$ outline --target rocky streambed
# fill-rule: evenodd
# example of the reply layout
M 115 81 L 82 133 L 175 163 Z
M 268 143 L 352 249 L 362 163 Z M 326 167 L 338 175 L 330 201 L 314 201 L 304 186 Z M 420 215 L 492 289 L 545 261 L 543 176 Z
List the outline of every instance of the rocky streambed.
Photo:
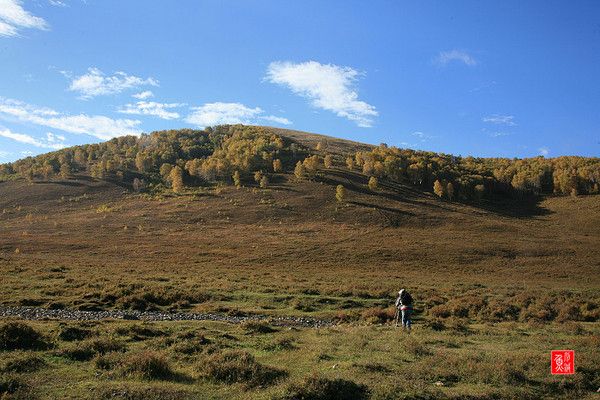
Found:
M 214 313 L 175 312 L 120 310 L 86 311 L 67 309 L 49 309 L 38 307 L 12 306 L 0 306 L 0 318 L 16 317 L 28 320 L 50 320 L 81 321 L 104 320 L 108 319 L 154 321 L 214 321 L 238 324 L 249 321 L 261 321 L 277 326 L 291 326 L 313 328 L 329 327 L 335 325 L 334 321 L 304 317 L 256 315 L 246 315 L 242 316 Z

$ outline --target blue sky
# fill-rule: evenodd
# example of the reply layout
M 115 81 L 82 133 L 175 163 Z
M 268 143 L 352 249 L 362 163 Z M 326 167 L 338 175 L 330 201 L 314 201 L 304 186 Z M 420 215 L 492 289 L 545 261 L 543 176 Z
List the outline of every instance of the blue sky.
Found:
M 126 134 L 138 134 L 155 130 L 241 122 L 317 132 L 361 141 L 464 155 L 514 157 L 575 155 L 600 156 L 600 1 L 265 1 L 228 1 L 0 0 L 0 163 L 72 145 L 95 142 Z

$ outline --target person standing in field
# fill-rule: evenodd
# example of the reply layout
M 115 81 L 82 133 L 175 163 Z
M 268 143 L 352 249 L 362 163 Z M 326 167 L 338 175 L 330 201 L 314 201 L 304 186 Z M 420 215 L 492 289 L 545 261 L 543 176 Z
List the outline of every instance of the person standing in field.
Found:
M 403 330 L 410 331 L 411 329 L 411 316 L 413 309 L 413 301 L 412 297 L 408 291 L 402 288 L 398 293 L 398 297 L 395 302 L 396 308 L 396 328 L 398 325 L 398 320 L 401 313 L 401 318 L 402 326 Z

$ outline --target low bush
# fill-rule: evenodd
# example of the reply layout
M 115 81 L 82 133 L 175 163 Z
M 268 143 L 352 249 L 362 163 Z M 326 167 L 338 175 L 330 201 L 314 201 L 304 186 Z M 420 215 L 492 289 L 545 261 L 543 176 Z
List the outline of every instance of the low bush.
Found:
M 111 352 L 104 354 L 98 354 L 94 359 L 94 363 L 96 368 L 104 370 L 113 370 L 117 368 L 121 364 L 123 357 L 123 353 L 115 352 Z
M 175 375 L 166 357 L 162 354 L 150 351 L 145 351 L 124 358 L 120 366 L 120 370 L 123 375 L 136 377 L 148 380 L 171 380 Z
M 49 345 L 40 333 L 30 326 L 21 322 L 9 322 L 0 326 L 0 350 L 41 350 L 49 347 Z
M 316 375 L 312 375 L 303 380 L 301 383 L 292 384 L 288 386 L 283 397 L 286 400 L 365 400 L 369 398 L 369 391 L 367 386 L 348 380 L 340 379 L 331 379 Z
M 248 387 L 268 386 L 287 374 L 285 371 L 258 363 L 252 355 L 243 351 L 228 351 L 216 353 L 208 357 L 201 366 L 201 371 L 206 378 L 219 382 L 230 384 L 240 383 Z
M 276 332 L 277 330 L 275 329 L 266 322 L 261 321 L 248 320 L 241 324 L 241 328 L 248 334 L 263 334 Z
M 123 352 L 126 348 L 124 344 L 118 341 L 116 341 L 110 338 L 99 338 L 97 339 L 90 339 L 79 342 L 74 345 L 64 349 L 59 354 L 75 361 L 85 361 L 90 360 L 95 356 L 99 354 L 102 355 L 111 352 Z
M 199 336 L 194 336 L 188 339 L 183 339 L 181 338 L 174 342 L 171 347 L 172 350 L 178 353 L 190 355 L 201 352 L 212 342 L 202 335 L 197 335 Z
M 0 399 L 13 399 L 15 400 L 20 399 L 30 399 L 34 398 L 31 392 L 30 386 L 20 377 L 8 374 L 10 375 L 0 375 Z
M 112 385 L 108 386 L 104 385 L 100 386 L 95 392 L 93 398 L 101 400 L 179 400 L 188 399 L 192 398 L 191 394 L 185 391 L 168 387 L 163 387 L 155 385 L 149 386 L 143 386 L 127 384 L 121 384 L 119 385 Z
M 394 307 L 383 308 L 373 307 L 374 308 L 369 308 L 365 310 L 361 313 L 362 318 L 369 323 L 376 324 L 380 324 L 388 322 L 393 320 L 396 312 L 396 308 Z
M 7 360 L 2 366 L 2 372 L 12 372 L 19 373 L 34 372 L 46 366 L 46 362 L 40 357 L 36 355 L 32 354 L 21 354 Z
M 61 340 L 66 341 L 76 341 L 86 339 L 92 335 L 92 331 L 88 329 L 75 326 L 67 326 L 62 328 L 58 336 Z

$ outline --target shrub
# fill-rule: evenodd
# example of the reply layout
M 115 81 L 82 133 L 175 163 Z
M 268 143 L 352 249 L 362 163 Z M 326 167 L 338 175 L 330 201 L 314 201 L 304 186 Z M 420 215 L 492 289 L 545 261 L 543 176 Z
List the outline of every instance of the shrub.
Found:
M 2 371 L 7 372 L 23 373 L 28 372 L 34 372 L 40 369 L 46 365 L 46 362 L 40 357 L 36 355 L 30 354 L 23 354 L 8 360 L 5 363 L 2 367 Z
M 207 358 L 201 368 L 204 376 L 212 380 L 229 384 L 237 383 L 241 383 L 248 387 L 268 386 L 283 376 L 288 374 L 284 371 L 258 363 L 252 355 L 243 351 L 226 351 L 228 352 L 216 353 Z
M 165 380 L 172 379 L 175 375 L 168 361 L 164 355 L 150 351 L 145 351 L 140 353 L 135 354 L 124 359 L 121 365 L 121 372 L 127 376 L 133 376 L 149 380 L 160 379 Z
M 248 320 L 241 324 L 241 328 L 247 333 L 252 334 L 263 334 L 276 332 L 277 330 L 272 327 L 267 323 L 263 321 L 258 321 Z
M 142 386 L 142 387 L 123 384 L 112 386 L 101 385 L 95 392 L 94 399 L 107 400 L 179 400 L 188 399 L 192 396 L 186 391 L 175 389 L 169 387 L 151 386 Z
M 11 375 L 0 375 L 0 398 L 5 399 L 31 399 L 32 397 L 30 391 L 29 385 L 26 383 L 19 377 Z
M 79 342 L 73 346 L 62 350 L 61 355 L 76 361 L 86 361 L 91 359 L 98 354 L 102 355 L 111 352 L 119 352 L 125 350 L 125 346 L 123 343 L 107 338 L 100 338 L 102 339 L 87 340 Z
M 178 353 L 190 355 L 196 353 L 201 352 L 205 347 L 211 343 L 211 341 L 202 335 L 197 336 L 193 335 L 191 337 L 187 337 L 181 338 L 171 346 L 172 350 Z
M 104 370 L 112 370 L 119 366 L 122 360 L 122 353 L 114 352 L 103 354 L 98 354 L 94 359 L 94 363 L 96 368 Z
M 66 341 L 71 341 L 82 340 L 87 338 L 93 334 L 91 330 L 75 326 L 68 326 L 62 328 L 58 336 L 61 340 Z
M 339 379 L 330 379 L 316 375 L 312 375 L 299 384 L 291 384 L 286 390 L 283 399 L 288 400 L 361 400 L 368 399 L 369 395 L 369 390 L 365 385 L 359 384 L 349 380 Z
M 18 349 L 29 350 L 35 350 L 47 348 L 48 344 L 43 339 L 43 337 L 40 333 L 30 326 L 21 322 L 9 322 L 0 326 L 0 350 L 14 350 Z
M 385 308 L 372 307 L 374 308 L 369 308 L 362 312 L 362 318 L 370 323 L 377 324 L 385 323 L 394 319 L 395 314 L 396 310 L 395 307 L 391 307 Z

